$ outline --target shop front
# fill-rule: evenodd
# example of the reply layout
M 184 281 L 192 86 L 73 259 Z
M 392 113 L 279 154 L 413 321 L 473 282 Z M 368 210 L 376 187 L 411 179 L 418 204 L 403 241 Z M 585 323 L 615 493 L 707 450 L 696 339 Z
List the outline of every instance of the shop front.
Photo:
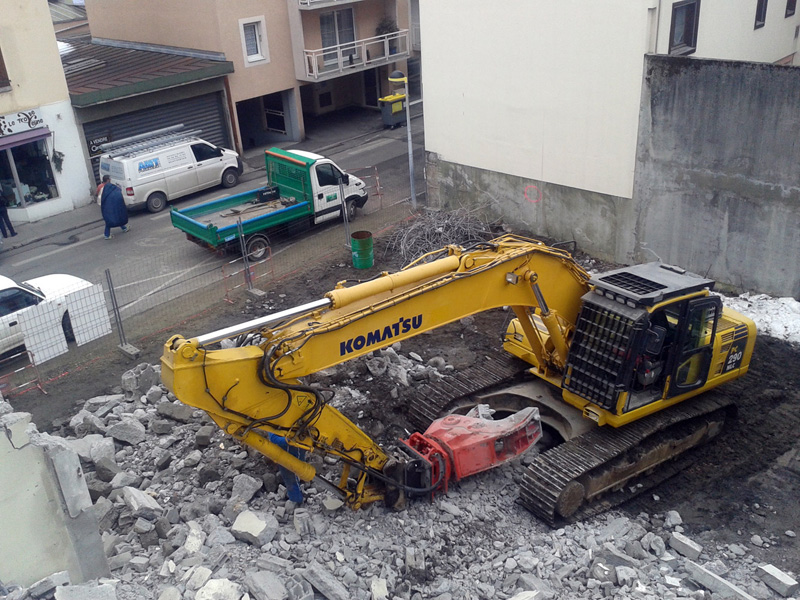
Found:
M 82 147 L 75 148 L 79 143 L 71 106 L 67 102 L 0 115 L 0 200 L 8 209 L 10 220 L 15 223 L 31 222 L 71 210 L 90 201 L 90 181 L 84 164 Z M 57 136 L 59 140 L 59 148 L 54 144 Z
M 30 204 L 59 197 L 48 146 L 48 139 L 53 136 L 47 126 L 24 132 L 0 136 L 0 192 L 7 208 L 24 207 Z

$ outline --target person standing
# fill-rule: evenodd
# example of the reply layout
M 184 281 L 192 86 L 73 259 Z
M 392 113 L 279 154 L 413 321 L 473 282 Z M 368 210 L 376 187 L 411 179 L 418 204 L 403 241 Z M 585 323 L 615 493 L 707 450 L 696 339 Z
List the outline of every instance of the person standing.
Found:
M 13 237 L 17 235 L 9 218 L 7 208 L 7 201 L 5 196 L 0 195 L 0 230 L 2 233 L 3 238 Z
M 128 232 L 131 228 L 127 225 L 128 221 L 127 208 L 123 198 L 121 188 L 115 184 L 111 183 L 109 174 L 103 177 L 103 183 L 100 202 L 102 215 L 105 223 L 104 239 L 108 240 L 112 238 L 111 231 L 111 227 L 120 227 L 123 232 Z

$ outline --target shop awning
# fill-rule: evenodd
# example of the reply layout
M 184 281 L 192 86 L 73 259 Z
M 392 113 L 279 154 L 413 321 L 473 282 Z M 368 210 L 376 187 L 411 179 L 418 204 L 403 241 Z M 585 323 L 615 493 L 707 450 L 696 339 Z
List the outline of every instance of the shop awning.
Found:
M 47 126 L 44 127 L 22 132 L 0 137 L 0 150 L 4 150 L 8 148 L 12 148 L 24 144 L 50 137 L 52 133 Z

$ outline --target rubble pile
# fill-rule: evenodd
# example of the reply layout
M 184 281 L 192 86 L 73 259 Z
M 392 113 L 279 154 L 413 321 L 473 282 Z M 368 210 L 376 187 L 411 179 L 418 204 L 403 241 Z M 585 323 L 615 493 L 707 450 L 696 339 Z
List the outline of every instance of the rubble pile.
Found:
M 529 456 L 459 483 L 431 501 L 415 499 L 400 513 L 375 505 L 353 512 L 315 483 L 304 485 L 305 500 L 300 505 L 287 499 L 280 475 L 267 461 L 223 434 L 203 412 L 181 404 L 159 384 L 158 366 L 143 364 L 123 376 L 119 393 L 92 398 L 58 432 L 80 457 L 110 569 L 110 578 L 69 586 L 67 573 L 56 573 L 27 589 L 0 585 L 0 599 L 17 600 L 32 598 L 123 600 L 384 600 L 573 599 L 630 598 L 647 599 L 782 598 L 797 593 L 795 576 L 759 562 L 752 553 L 757 546 L 782 544 L 782 539 L 743 535 L 740 544 L 717 544 L 709 531 L 693 535 L 683 529 L 680 515 L 673 511 L 628 517 L 616 512 L 552 531 L 517 504 L 518 485 Z M 389 390 L 446 372 L 444 361 L 402 356 L 398 344 L 391 351 L 359 360 L 374 379 L 389 379 Z M 358 424 L 365 399 L 351 390 L 338 388 L 335 403 Z M 311 461 L 322 470 L 332 466 L 315 457 Z

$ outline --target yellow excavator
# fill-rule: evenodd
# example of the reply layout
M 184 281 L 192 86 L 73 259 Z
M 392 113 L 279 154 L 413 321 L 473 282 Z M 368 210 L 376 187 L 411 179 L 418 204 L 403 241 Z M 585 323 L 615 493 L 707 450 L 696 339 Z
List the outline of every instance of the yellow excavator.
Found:
M 465 248 L 452 245 L 424 256 L 396 273 L 383 273 L 370 280 L 349 286 L 340 282 L 320 300 L 194 338 L 174 336 L 164 344 L 161 379 L 182 403 L 204 410 L 225 432 L 306 480 L 320 479 L 354 509 L 379 499 L 398 507 L 407 496 L 428 495 L 454 481 L 509 460 L 537 442 L 543 429 L 549 441 L 525 470 L 519 501 L 550 525 L 591 515 L 654 485 L 682 467 L 687 450 L 716 435 L 733 407 L 721 394 L 700 394 L 746 373 L 756 341 L 753 321 L 725 307 L 712 292 L 714 281 L 662 263 L 640 264 L 590 276 L 566 250 L 518 236 L 506 235 Z M 306 376 L 477 313 L 509 306 L 514 315 L 502 337 L 507 357 L 476 365 L 448 387 L 447 382 L 407 400 L 415 423 L 431 426 L 388 453 L 330 404 L 331 391 L 302 383 Z M 274 441 L 276 436 L 293 448 L 335 457 L 342 470 L 338 481 L 329 480 Z M 476 415 L 483 404 L 496 410 L 497 421 Z M 242 345 L 220 349 L 217 343 L 230 338 Z

